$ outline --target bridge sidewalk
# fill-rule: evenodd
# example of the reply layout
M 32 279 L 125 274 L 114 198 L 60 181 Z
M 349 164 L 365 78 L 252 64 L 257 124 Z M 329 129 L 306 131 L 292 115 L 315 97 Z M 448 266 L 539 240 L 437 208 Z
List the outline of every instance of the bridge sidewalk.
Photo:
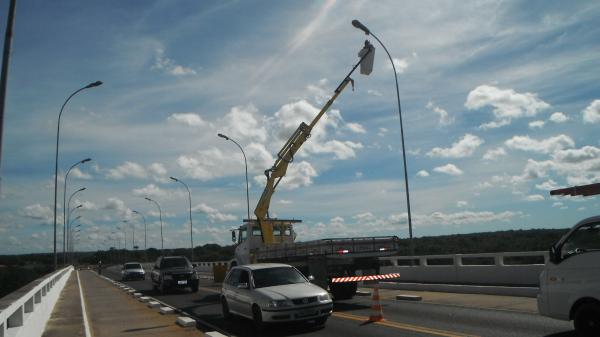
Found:
M 145 303 L 140 302 L 90 271 L 73 272 L 64 289 L 47 325 L 44 337 L 65 336 L 85 336 L 84 321 L 77 275 L 79 276 L 91 336 L 98 337 L 133 336 L 172 336 L 176 337 L 203 336 L 202 332 L 193 327 L 184 328 L 175 324 L 176 316 L 172 315 L 162 315 L 155 309 L 148 308 Z

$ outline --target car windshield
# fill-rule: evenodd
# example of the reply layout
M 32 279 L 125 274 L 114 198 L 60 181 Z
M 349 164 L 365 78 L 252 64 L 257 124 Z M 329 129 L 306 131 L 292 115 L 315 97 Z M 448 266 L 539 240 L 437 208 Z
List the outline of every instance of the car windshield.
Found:
M 138 263 L 127 263 L 124 265 L 124 269 L 142 269 L 141 265 Z
M 169 259 L 163 259 L 162 263 L 161 264 L 161 268 L 165 268 L 182 267 L 188 267 L 189 265 L 186 259 L 184 258 L 171 258 Z
M 298 283 L 304 283 L 308 281 L 295 269 L 291 267 L 277 267 L 275 268 L 270 268 L 260 269 L 253 271 L 254 282 L 255 288 L 259 288 Z

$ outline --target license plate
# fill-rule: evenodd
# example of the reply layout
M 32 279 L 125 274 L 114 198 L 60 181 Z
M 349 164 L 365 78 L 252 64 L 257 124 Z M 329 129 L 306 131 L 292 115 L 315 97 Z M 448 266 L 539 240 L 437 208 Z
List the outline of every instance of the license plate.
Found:
M 187 284 L 187 280 L 179 280 L 178 283 L 180 285 L 182 285 Z
M 305 310 L 307 311 L 302 311 L 295 315 L 298 317 L 305 317 L 312 316 L 316 314 L 315 310 Z

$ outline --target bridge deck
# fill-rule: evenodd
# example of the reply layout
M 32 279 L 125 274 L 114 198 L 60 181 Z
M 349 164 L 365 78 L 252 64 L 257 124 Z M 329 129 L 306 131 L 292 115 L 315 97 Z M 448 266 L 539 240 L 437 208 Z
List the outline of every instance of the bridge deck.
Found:
M 157 309 L 152 309 L 116 287 L 111 283 L 99 277 L 91 271 L 78 271 L 79 277 L 90 331 L 92 336 L 96 337 L 131 336 L 203 336 L 202 332 L 193 327 L 184 328 L 175 324 L 176 315 L 161 315 Z M 54 309 L 51 317 L 46 326 L 43 337 L 66 336 L 85 336 L 84 321 L 77 273 L 73 273 L 62 292 L 58 302 Z

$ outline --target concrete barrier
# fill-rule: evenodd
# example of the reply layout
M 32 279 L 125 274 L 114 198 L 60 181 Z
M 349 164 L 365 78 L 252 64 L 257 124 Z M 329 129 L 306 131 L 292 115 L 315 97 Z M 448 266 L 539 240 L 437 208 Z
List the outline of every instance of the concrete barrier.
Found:
M 70 275 L 73 271 L 73 267 L 70 266 L 38 279 L 18 290 L 6 296 L 0 300 L 0 337 L 20 337 L 41 336 L 43 332 L 61 292 L 65 285 Z

